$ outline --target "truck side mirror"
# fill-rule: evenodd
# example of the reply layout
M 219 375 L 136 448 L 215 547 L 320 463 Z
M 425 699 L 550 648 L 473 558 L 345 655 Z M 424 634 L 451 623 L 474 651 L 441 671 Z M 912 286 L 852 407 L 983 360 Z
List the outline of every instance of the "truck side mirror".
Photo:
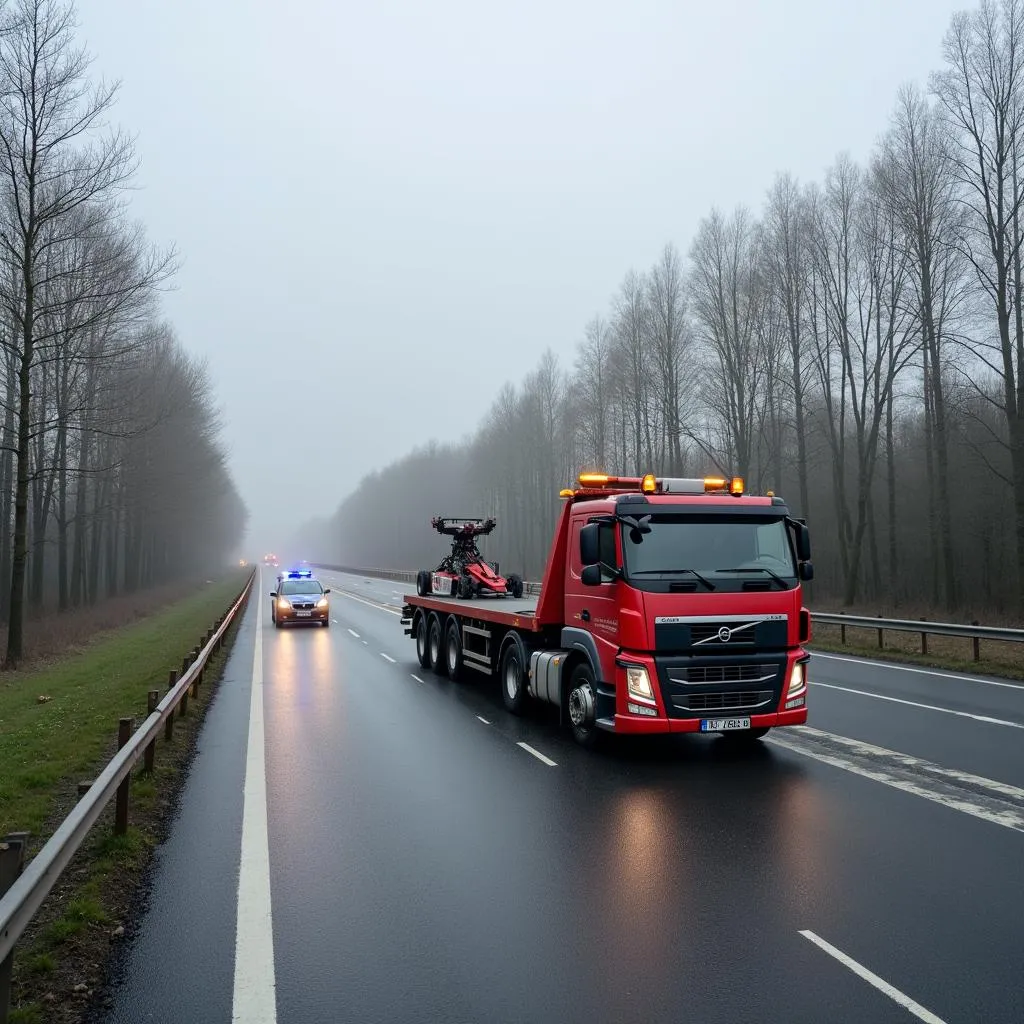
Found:
M 589 564 L 584 567 L 581 574 L 581 581 L 584 586 L 600 586 L 603 582 L 601 566 L 598 564 Z
M 799 563 L 799 575 L 801 580 L 808 582 L 814 579 L 813 563 L 809 560 L 804 560 Z
M 580 553 L 581 564 L 586 567 L 599 565 L 600 555 L 599 536 L 600 524 L 592 523 L 584 526 L 580 531 L 579 539 Z
M 802 562 L 807 561 L 811 558 L 810 539 L 810 535 L 809 530 L 805 523 L 799 520 L 792 519 L 789 521 L 793 531 L 798 560 Z

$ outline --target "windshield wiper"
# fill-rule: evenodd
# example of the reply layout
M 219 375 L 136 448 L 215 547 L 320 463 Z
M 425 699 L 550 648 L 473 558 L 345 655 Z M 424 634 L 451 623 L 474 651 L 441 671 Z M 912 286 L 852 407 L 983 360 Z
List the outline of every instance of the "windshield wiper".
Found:
M 726 573 L 766 573 L 784 589 L 790 589 L 785 580 L 773 571 L 765 567 L 746 567 L 742 568 L 726 568 L 716 569 L 715 572 Z
M 630 575 L 665 574 L 692 574 L 709 590 L 714 591 L 717 587 L 698 572 L 691 568 L 664 568 L 660 569 L 641 570 L 630 573 Z

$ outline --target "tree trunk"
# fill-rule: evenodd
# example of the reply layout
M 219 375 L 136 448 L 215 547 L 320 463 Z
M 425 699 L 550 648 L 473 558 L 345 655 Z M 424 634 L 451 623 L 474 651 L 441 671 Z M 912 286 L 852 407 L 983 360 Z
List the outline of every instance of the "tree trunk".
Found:
M 18 439 L 16 457 L 16 482 L 10 610 L 7 650 L 4 664 L 6 668 L 16 668 L 23 655 L 24 600 L 28 551 L 28 502 L 30 459 L 31 369 L 34 352 L 34 288 L 30 275 L 26 274 L 22 346 L 19 369 L 18 424 Z M 30 265 L 31 255 L 27 250 L 24 256 L 26 268 Z

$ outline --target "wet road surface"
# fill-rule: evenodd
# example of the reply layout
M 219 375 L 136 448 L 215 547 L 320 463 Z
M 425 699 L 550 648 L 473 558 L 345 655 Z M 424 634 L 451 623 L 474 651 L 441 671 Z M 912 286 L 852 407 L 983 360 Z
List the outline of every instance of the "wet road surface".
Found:
M 519 719 L 505 713 L 496 684 L 483 678 L 456 685 L 421 670 L 397 620 L 403 585 L 323 573 L 334 592 L 331 628 L 274 630 L 269 621 L 270 578 L 264 572 L 261 609 L 251 601 L 223 683 L 208 716 L 173 835 L 161 850 L 150 910 L 127 954 L 109 1022 L 232 1020 L 295 1022 L 755 1022 L 1024 1021 L 1024 687 L 816 655 L 813 659 L 809 730 L 782 730 L 746 754 L 702 736 L 620 743 L 596 754 L 578 748 L 545 707 Z M 253 763 L 261 763 L 266 792 L 264 839 L 272 925 L 260 919 L 260 841 L 243 837 L 243 785 L 254 807 Z M 264 718 L 262 762 L 254 762 L 248 735 L 254 674 Z

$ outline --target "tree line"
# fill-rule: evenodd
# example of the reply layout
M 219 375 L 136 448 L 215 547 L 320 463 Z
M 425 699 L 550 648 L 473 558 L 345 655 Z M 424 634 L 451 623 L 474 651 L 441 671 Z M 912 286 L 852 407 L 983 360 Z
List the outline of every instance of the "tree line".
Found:
M 244 529 L 245 510 L 227 471 L 209 379 L 203 366 L 186 354 L 161 316 L 158 294 L 176 269 L 176 253 L 153 246 L 125 203 L 137 164 L 132 138 L 107 126 L 118 88 L 92 79 L 90 55 L 77 41 L 74 6 L 55 0 L 10 0 L 0 8 L 0 441 L 0 616 L 7 624 L 7 667 L 20 662 L 24 616 L 54 607 L 63 611 L 195 572 L 210 558 L 223 559 Z
M 813 601 L 951 612 L 1024 611 L 1024 297 L 1024 0 L 988 0 L 954 17 L 943 42 L 943 64 L 925 87 L 906 86 L 867 161 L 841 154 L 818 181 L 802 183 L 786 172 L 776 175 L 759 210 L 712 211 L 701 220 L 685 255 L 669 243 L 650 269 L 627 273 L 608 307 L 589 322 L 569 366 L 549 351 L 519 385 L 506 384 L 473 438 L 462 445 L 428 446 L 363 482 L 330 519 L 309 530 L 304 540 L 343 562 L 405 567 L 424 565 L 442 548 L 429 534 L 430 514 L 495 515 L 499 523 L 491 546 L 513 570 L 539 575 L 558 511 L 557 492 L 585 468 L 627 474 L 742 475 L 752 490 L 779 492 L 811 527 L 817 572 Z

